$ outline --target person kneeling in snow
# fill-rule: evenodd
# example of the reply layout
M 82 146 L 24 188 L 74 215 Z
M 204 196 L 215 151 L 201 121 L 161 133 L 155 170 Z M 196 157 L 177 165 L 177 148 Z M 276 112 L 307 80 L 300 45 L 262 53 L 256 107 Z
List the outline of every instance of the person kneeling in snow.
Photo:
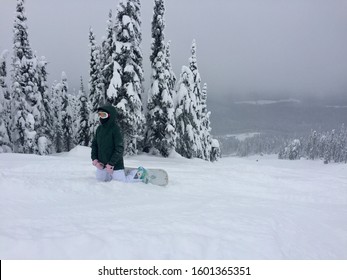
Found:
M 92 142 L 92 149 L 91 154 L 92 164 L 97 168 L 96 177 L 98 181 L 108 181 L 115 180 L 125 182 L 139 182 L 142 180 L 134 178 L 138 170 L 133 170 L 130 174 L 126 175 L 124 169 L 124 165 L 123 154 L 124 150 L 123 139 L 120 129 L 116 122 L 116 109 L 111 105 L 105 105 L 98 108 L 98 113 L 101 124 L 97 128 L 95 136 Z

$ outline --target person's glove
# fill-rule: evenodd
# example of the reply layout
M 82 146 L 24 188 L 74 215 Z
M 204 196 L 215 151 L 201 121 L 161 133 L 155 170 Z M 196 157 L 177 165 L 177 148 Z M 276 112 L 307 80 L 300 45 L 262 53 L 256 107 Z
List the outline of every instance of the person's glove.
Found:
M 114 173 L 113 172 L 114 166 L 112 166 L 108 164 L 106 166 L 106 171 L 110 174 Z
M 103 164 L 96 159 L 92 161 L 92 163 L 97 169 L 102 170 L 104 168 Z

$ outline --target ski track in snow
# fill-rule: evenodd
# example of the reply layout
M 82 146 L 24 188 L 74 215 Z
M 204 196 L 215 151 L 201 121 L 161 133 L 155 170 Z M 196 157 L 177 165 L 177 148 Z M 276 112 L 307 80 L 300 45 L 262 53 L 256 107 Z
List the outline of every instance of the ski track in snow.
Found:
M 161 187 L 139 183 L 131 184 L 115 182 L 106 183 L 96 182 L 94 175 L 95 170 L 91 164 L 89 148 L 77 147 L 69 153 L 43 157 L 34 155 L 0 154 L 0 219 L 0 259 L 347 259 L 347 164 L 333 164 L 325 165 L 319 161 L 293 161 L 279 160 L 273 156 L 241 158 L 223 158 L 215 164 L 196 159 L 189 160 L 176 156 L 167 159 L 148 155 L 143 155 L 125 158 L 126 166 L 139 166 L 164 168 L 169 172 L 169 187 Z

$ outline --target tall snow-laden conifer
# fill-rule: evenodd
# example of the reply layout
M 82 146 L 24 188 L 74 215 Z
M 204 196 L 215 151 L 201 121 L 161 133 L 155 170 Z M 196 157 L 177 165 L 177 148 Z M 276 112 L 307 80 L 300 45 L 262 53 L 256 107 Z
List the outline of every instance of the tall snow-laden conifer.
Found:
M 104 99 L 102 103 L 106 102 L 110 104 L 115 104 L 118 95 L 118 91 L 121 86 L 121 77 L 122 73 L 121 68 L 116 58 L 116 51 L 118 48 L 118 43 L 116 37 L 116 32 L 114 23 L 112 17 L 112 11 L 110 10 L 108 19 L 107 23 L 106 36 L 102 43 L 101 48 L 101 80 L 103 81 L 104 89 Z
M 119 3 L 117 10 L 115 29 L 115 36 L 117 43 L 117 47 L 115 63 L 118 63 L 116 73 L 114 73 L 117 86 L 113 83 L 110 84 L 108 95 L 113 97 L 111 103 L 116 107 L 118 114 L 118 121 L 121 127 L 124 136 L 125 154 L 132 155 L 138 153 L 138 144 L 143 134 L 144 121 L 142 101 L 141 100 L 143 93 L 143 69 L 142 65 L 143 61 L 140 45 L 142 41 L 140 11 L 140 1 L 136 0 L 124 0 Z
M 207 85 L 201 90 L 201 81 L 200 74 L 198 69 L 196 51 L 196 44 L 194 39 L 191 48 L 191 55 L 189 59 L 189 67 L 183 66 L 179 83 L 177 88 L 176 113 L 177 130 L 178 139 L 176 147 L 176 151 L 185 157 L 190 158 L 196 157 L 207 160 L 211 160 L 212 141 L 210 133 L 211 130 L 209 118 L 210 114 L 207 110 L 206 106 L 207 92 Z
M 89 121 L 90 131 L 90 138 L 92 139 L 94 136 L 98 125 L 98 121 L 97 117 L 95 113 L 100 105 L 105 101 L 104 90 L 104 86 L 102 82 L 103 79 L 101 73 L 100 66 L 101 62 L 100 57 L 100 47 L 96 44 L 95 36 L 91 27 L 89 31 L 90 53 L 90 67 L 89 90 L 90 90 L 89 97 L 90 112 L 91 112 Z
M 53 146 L 55 152 L 58 153 L 63 152 L 63 142 L 62 121 L 62 85 L 63 84 L 54 82 L 53 86 L 52 87 L 52 98 L 53 118 L 53 122 L 54 126 L 53 127 L 54 131 Z
M 77 135 L 77 144 L 80 145 L 85 146 L 89 146 L 91 143 L 90 135 L 89 130 L 89 111 L 88 100 L 87 95 L 84 89 L 83 80 L 81 76 L 81 83 L 79 93 L 79 119 L 78 117 L 79 123 L 79 127 Z
M 100 50 L 100 72 L 99 87 L 103 94 L 103 98 L 107 99 L 107 90 L 109 87 L 113 74 L 113 64 L 115 56 L 116 46 L 114 27 L 113 19 L 112 10 L 109 10 L 109 16 L 107 22 L 106 35 L 102 42 Z
M 169 156 L 170 152 L 175 148 L 176 138 L 175 128 L 176 126 L 174 115 L 174 106 L 168 83 L 166 79 L 166 50 L 164 40 L 164 30 L 165 26 L 164 15 L 165 9 L 163 0 L 155 0 L 154 11 L 152 23 L 152 42 L 150 59 L 152 71 L 151 80 L 151 87 L 148 94 L 147 113 L 147 121 L 146 144 L 148 148 L 153 148 L 157 150 L 165 157 Z
M 201 91 L 202 93 L 201 86 L 201 79 L 198 67 L 197 60 L 196 48 L 197 48 L 195 39 L 193 42 L 191 48 L 191 56 L 189 59 L 189 67 L 193 75 L 193 93 L 196 97 L 196 104 L 195 104 L 197 112 L 198 119 L 202 118 L 201 117 Z
M 74 139 L 73 134 L 73 122 L 72 118 L 71 99 L 68 92 L 68 86 L 67 77 L 65 73 L 63 71 L 62 75 L 61 90 L 62 103 L 61 110 L 62 110 L 61 114 L 63 143 L 63 151 L 69 152 L 74 146 L 73 139 Z
M 205 83 L 201 91 L 201 126 L 200 132 L 201 138 L 201 142 L 203 154 L 203 158 L 208 161 L 211 160 L 212 144 L 211 130 L 210 121 L 210 114 L 212 113 L 207 111 L 207 84 Z M 214 159 L 213 156 L 212 159 Z
M 72 132 L 73 146 L 76 146 L 77 144 L 77 135 L 79 128 L 79 114 L 80 108 L 79 95 L 78 97 L 79 93 L 80 92 L 76 93 L 76 90 L 74 89 L 73 93 L 69 93 L 68 96 L 70 106 L 72 122 Z
M 165 66 L 165 78 L 167 81 L 169 92 L 171 97 L 173 101 L 175 104 L 176 94 L 175 90 L 177 78 L 172 68 L 171 60 L 171 56 L 170 49 L 171 41 L 168 41 L 166 45 Z
M 194 126 L 194 132 L 197 136 L 197 140 L 196 144 L 197 148 L 197 158 L 207 159 L 203 150 L 202 143 L 203 139 L 202 114 L 201 100 L 202 96 L 201 83 L 201 79 L 200 74 L 198 69 L 196 49 L 196 43 L 194 39 L 191 48 L 191 56 L 189 59 L 189 67 L 193 75 L 193 93 L 194 99 L 192 99 L 193 103 L 192 105 L 196 113 L 196 118 Z
M 0 58 L 0 88 L 1 88 L 4 100 L 3 108 L 4 112 L 4 119 L 3 119 L 8 132 L 8 136 L 10 137 L 10 131 L 11 131 L 10 127 L 12 123 L 11 106 L 11 102 L 12 98 L 10 90 L 6 81 L 8 70 L 7 72 L 7 67 L 6 58 L 8 54 L 8 53 L 7 49 L 1 53 Z
M 309 159 L 313 160 L 319 157 L 319 148 L 318 150 L 319 144 L 318 133 L 314 130 L 312 130 L 309 139 L 306 152 Z
M 11 152 L 12 148 L 11 149 L 11 144 L 9 136 L 10 135 L 9 131 L 10 119 L 10 92 L 7 86 L 6 81 L 7 74 L 6 61 L 6 57 L 7 51 L 5 51 L 0 54 L 0 153 L 5 152 Z
M 37 60 L 32 51 L 28 40 L 27 23 L 24 6 L 24 0 L 17 0 L 16 13 L 13 30 L 14 34 L 13 43 L 13 67 L 12 86 L 13 98 L 11 106 L 12 110 L 12 116 L 14 116 L 12 128 L 12 140 L 14 144 L 14 151 L 22 153 L 38 153 L 37 138 L 37 131 L 36 131 L 40 117 L 40 111 L 41 97 L 39 93 L 36 79 L 37 75 Z
M 196 112 L 195 103 L 196 105 L 195 96 L 193 93 L 194 85 L 194 77 L 192 72 L 189 67 L 183 66 L 182 70 L 178 84 L 177 91 L 177 100 L 175 112 L 176 122 L 176 130 L 177 136 L 176 151 L 184 157 L 189 158 L 193 158 L 197 156 L 198 148 L 196 144 L 200 139 L 196 133 L 197 126 L 196 125 Z
M 9 140 L 8 131 L 6 126 L 5 115 L 5 101 L 3 92 L 1 88 L 0 89 L 0 153 L 6 152 L 10 152 L 12 150 L 11 147 L 10 138 Z
M 41 57 L 38 61 L 37 68 L 37 78 L 38 92 L 40 93 L 42 102 L 41 106 L 40 121 L 39 119 L 40 124 L 37 131 L 38 135 L 38 153 L 42 155 L 52 154 L 53 134 L 53 120 L 52 99 L 47 83 L 47 72 L 46 68 L 47 64 L 45 57 Z
M 92 109 L 94 111 L 95 111 L 103 100 L 102 92 L 103 92 L 101 88 L 99 83 L 100 81 L 100 63 L 101 65 L 100 58 L 101 54 L 100 53 L 100 48 L 97 44 L 96 42 L 94 33 L 92 29 L 90 28 L 89 32 L 90 52 L 90 68 L 89 72 L 90 76 L 89 81 L 89 89 L 90 93 L 89 95 L 91 103 Z

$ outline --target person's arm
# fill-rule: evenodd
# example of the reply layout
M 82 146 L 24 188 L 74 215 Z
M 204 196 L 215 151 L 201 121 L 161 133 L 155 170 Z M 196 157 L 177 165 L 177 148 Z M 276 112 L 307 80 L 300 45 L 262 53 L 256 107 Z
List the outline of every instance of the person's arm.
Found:
M 113 133 L 114 148 L 112 156 L 108 164 L 112 166 L 114 166 L 117 162 L 123 158 L 124 149 L 123 138 L 119 128 L 117 126 Z
M 97 138 L 97 131 L 93 139 L 91 147 L 92 148 L 91 151 L 91 157 L 92 161 L 95 161 L 93 160 L 98 159 L 98 153 Z

